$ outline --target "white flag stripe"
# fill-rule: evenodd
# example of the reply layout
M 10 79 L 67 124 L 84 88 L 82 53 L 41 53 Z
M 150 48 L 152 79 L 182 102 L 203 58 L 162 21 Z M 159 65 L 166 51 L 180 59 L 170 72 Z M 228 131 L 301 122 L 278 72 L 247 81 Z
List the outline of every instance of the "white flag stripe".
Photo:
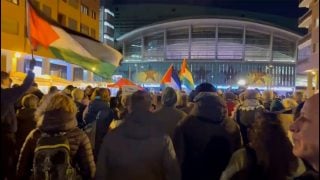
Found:
M 92 56 L 86 49 L 82 47 L 82 45 L 78 42 L 71 36 L 62 29 L 58 27 L 52 26 L 51 26 L 56 33 L 58 34 L 59 38 L 60 39 L 58 39 L 49 45 L 54 47 L 61 48 L 65 49 L 70 50 L 85 57 L 89 58 L 93 60 L 99 61 L 96 57 Z

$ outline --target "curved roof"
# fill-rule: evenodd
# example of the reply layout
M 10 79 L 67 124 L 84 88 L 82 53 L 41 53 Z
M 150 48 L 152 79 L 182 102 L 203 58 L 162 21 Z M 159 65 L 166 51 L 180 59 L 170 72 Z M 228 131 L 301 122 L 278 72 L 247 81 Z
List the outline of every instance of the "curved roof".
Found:
M 209 27 L 212 26 L 233 27 L 248 28 L 253 29 L 260 32 L 269 33 L 273 32 L 280 33 L 287 36 L 290 38 L 292 37 L 298 39 L 302 37 L 300 35 L 269 23 L 245 18 L 223 17 L 211 17 L 201 18 L 183 19 L 173 20 L 165 22 L 153 24 L 136 29 L 130 32 L 125 34 L 117 39 L 117 41 L 121 41 L 128 40 L 144 35 L 152 34 L 156 32 L 163 31 L 166 29 L 181 27 L 192 26 L 205 26 Z
M 171 22 L 173 18 L 188 18 L 190 19 L 198 17 L 218 17 L 228 17 L 234 19 L 239 19 L 235 17 L 241 17 L 249 19 L 253 21 L 258 21 L 270 23 L 276 26 L 281 27 L 290 31 L 301 34 L 304 34 L 305 32 L 298 28 L 298 18 L 291 18 L 270 14 L 266 14 L 247 11 L 230 9 L 208 7 L 202 6 L 197 6 L 170 4 L 131 4 L 129 5 L 115 5 L 113 10 L 115 13 L 115 38 L 119 37 L 135 29 L 152 24 L 170 20 Z

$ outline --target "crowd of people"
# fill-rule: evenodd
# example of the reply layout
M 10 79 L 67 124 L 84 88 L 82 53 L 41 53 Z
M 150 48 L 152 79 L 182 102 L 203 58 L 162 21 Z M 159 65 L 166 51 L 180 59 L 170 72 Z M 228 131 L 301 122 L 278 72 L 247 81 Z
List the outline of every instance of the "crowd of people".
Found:
M 295 92 L 292 97 L 282 98 L 272 91 L 245 90 L 238 93 L 227 91 L 223 93 L 210 83 L 201 83 L 189 94 L 166 87 L 160 94 L 152 94 L 145 90 L 138 90 L 130 94 L 123 94 L 121 88 L 115 97 L 111 97 L 110 89 L 87 86 L 84 90 L 70 85 L 61 90 L 54 86 L 50 87 L 47 94 L 43 94 L 34 82 L 34 73 L 29 71 L 22 85 L 11 85 L 9 74 L 1 71 L 1 166 L 3 173 L 1 179 L 13 180 L 18 179 L 58 179 L 62 178 L 75 179 L 119 180 L 213 180 L 217 179 L 226 180 L 247 179 L 252 180 L 319 179 L 319 93 L 305 99 L 303 92 Z

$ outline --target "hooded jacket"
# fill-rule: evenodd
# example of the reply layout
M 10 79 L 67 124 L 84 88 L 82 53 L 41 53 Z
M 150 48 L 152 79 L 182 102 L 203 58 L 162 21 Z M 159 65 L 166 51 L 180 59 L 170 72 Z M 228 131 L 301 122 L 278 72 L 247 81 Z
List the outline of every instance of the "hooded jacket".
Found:
M 180 180 L 180 175 L 179 168 L 174 149 L 170 137 L 159 131 L 152 121 L 157 120 L 153 113 L 146 112 L 134 112 L 128 116 L 123 124 L 106 135 L 103 141 L 100 151 L 97 166 L 96 180 L 140 180 L 144 179 L 149 180 Z
M 93 158 L 93 154 L 92 150 L 91 145 L 87 136 L 84 132 L 77 127 L 77 122 L 73 114 L 58 110 L 54 110 L 56 111 L 46 112 L 43 118 L 43 120 L 38 122 L 37 128 L 31 131 L 25 141 L 20 153 L 17 168 L 17 173 L 18 179 L 29 179 L 32 173 L 31 171 L 33 162 L 34 151 L 38 140 L 41 136 L 41 132 L 44 132 L 48 134 L 54 134 L 60 132 L 67 132 L 66 135 L 70 145 L 70 149 L 72 164 L 77 165 L 80 169 L 78 173 L 82 176 L 83 179 L 93 179 L 95 174 L 96 167 Z
M 174 141 L 175 148 L 181 168 L 183 180 L 208 179 L 215 179 L 219 178 L 221 173 L 227 165 L 228 161 L 232 154 L 232 152 L 239 148 L 241 144 L 241 138 L 239 128 L 233 123 L 226 118 L 227 114 L 226 107 L 222 107 L 223 103 L 213 95 L 204 95 L 207 97 L 202 97 L 195 105 L 192 114 L 185 119 L 175 130 Z M 217 111 L 220 111 L 220 114 L 225 114 L 226 117 L 217 115 Z M 221 106 L 214 111 L 213 108 L 218 106 Z

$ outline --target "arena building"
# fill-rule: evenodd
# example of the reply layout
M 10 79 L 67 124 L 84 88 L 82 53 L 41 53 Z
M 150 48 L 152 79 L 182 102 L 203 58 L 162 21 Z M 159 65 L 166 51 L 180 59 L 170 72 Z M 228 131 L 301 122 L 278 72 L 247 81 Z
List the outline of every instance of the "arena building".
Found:
M 174 64 L 175 69 L 179 71 L 183 57 L 187 59 L 189 68 L 192 72 L 195 83 L 209 82 L 214 84 L 221 88 L 237 88 L 240 82 L 244 82 L 252 88 L 259 87 L 260 89 L 275 88 L 273 89 L 292 91 L 295 86 L 295 80 L 296 70 L 295 66 L 297 58 L 297 47 L 298 41 L 301 37 L 298 33 L 268 22 L 246 18 L 242 18 L 211 16 L 206 17 L 186 18 L 181 18 L 153 24 L 141 27 L 126 33 L 116 38 L 118 49 L 122 49 L 124 58 L 121 65 L 115 74 L 115 78 L 120 77 L 125 77 L 145 87 L 160 87 L 160 81 L 170 64 Z

